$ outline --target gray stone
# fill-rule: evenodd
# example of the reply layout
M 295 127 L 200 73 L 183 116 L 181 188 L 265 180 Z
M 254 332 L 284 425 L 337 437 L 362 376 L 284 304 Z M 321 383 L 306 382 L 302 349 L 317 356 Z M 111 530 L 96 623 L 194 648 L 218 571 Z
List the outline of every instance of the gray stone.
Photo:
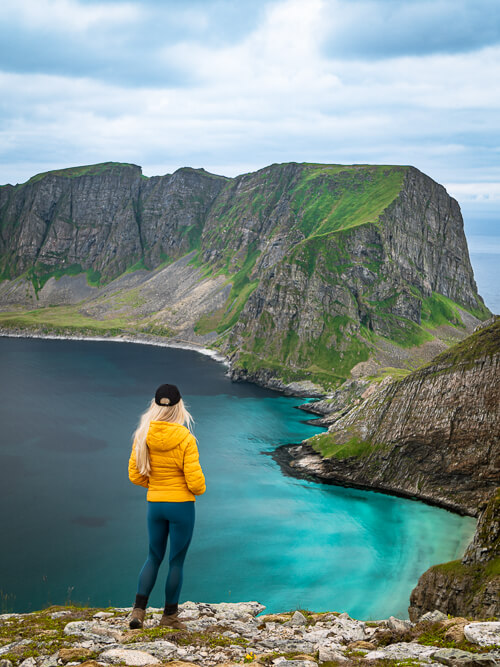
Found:
M 294 626 L 298 627 L 300 626 L 304 626 L 307 624 L 307 620 L 305 616 L 299 611 L 295 611 L 291 619 L 285 623 L 283 624 L 286 626 Z
M 334 637 L 339 641 L 346 644 L 354 641 L 367 639 L 365 622 L 352 619 L 346 614 L 340 614 L 334 621 L 327 636 Z
M 278 667 L 317 667 L 317 663 L 315 661 L 307 660 L 293 660 L 295 659 L 288 660 L 284 657 L 280 657 L 273 660 L 272 664 Z
M 467 640 L 473 643 L 483 646 L 494 646 L 500 644 L 500 621 L 494 622 L 474 622 L 464 626 L 464 634 Z
M 161 661 L 173 658 L 177 652 L 177 647 L 174 643 L 164 640 L 158 640 L 150 642 L 140 642 L 134 643 L 133 648 L 143 652 L 150 653 L 161 660 Z
M 386 622 L 387 627 L 396 632 L 404 632 L 410 628 L 413 624 L 408 620 L 402 620 L 397 618 L 391 615 Z
M 434 646 L 426 646 L 413 642 L 400 642 L 369 652 L 365 656 L 365 660 L 389 659 L 396 660 L 415 659 L 424 662 L 431 662 L 431 658 L 438 649 Z
M 339 649 L 335 647 L 326 645 L 319 645 L 319 659 L 320 663 L 328 661 L 346 661 L 347 659 Z
M 446 614 L 438 610 L 434 610 L 426 613 L 419 617 L 419 622 L 437 622 L 446 620 L 448 618 Z
M 60 611 L 51 613 L 51 618 L 54 619 L 61 618 L 65 616 L 71 615 L 72 612 L 69 610 L 62 610 Z
M 451 667 L 480 667 L 482 664 L 485 667 L 493 667 L 498 664 L 496 660 L 493 656 L 486 654 L 477 654 L 453 648 L 444 648 L 437 651 L 433 654 L 433 660 L 440 662 Z
M 0 659 L 0 667 L 13 667 L 12 663 L 10 660 L 6 659 Z
M 36 667 L 36 660 L 32 657 L 28 657 L 19 664 L 19 667 Z
M 122 639 L 122 634 L 121 632 L 105 623 L 94 621 L 71 621 L 64 628 L 64 634 L 69 635 L 77 635 L 102 643 L 113 643 Z
M 28 639 L 24 639 L 18 641 L 12 642 L 1 647 L 0 648 L 0 656 L 2 655 L 10 652 L 17 647 L 31 644 L 32 640 Z
M 150 654 L 140 650 L 130 649 L 111 649 L 106 651 L 99 656 L 100 660 L 114 664 L 124 664 L 135 667 L 142 667 L 146 665 L 160 663 L 159 659 Z
M 111 612 L 107 612 L 101 611 L 93 615 L 93 618 L 98 619 L 105 619 L 113 617 L 115 615 Z

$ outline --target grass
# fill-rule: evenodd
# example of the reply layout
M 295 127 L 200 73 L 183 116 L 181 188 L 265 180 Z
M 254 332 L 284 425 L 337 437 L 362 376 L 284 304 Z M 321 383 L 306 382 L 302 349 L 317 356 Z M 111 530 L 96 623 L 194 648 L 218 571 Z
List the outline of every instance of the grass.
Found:
M 37 182 L 48 176 L 52 175 L 67 178 L 72 178 L 89 175 L 89 176 L 100 175 L 106 171 L 118 168 L 130 167 L 135 169 L 139 168 L 135 165 L 130 163 L 107 162 L 90 165 L 87 165 L 62 169 L 39 173 L 28 180 L 27 183 L 32 184 Z
M 478 359 L 492 357 L 499 354 L 500 348 L 500 318 L 497 318 L 493 323 L 479 330 L 436 357 L 428 364 L 422 367 L 423 368 L 434 366 L 454 366 L 459 365 L 463 367 L 472 367 Z
M 342 167 L 338 165 L 331 167 L 324 165 L 306 165 L 303 177 L 292 193 L 291 200 L 292 211 L 300 218 L 299 227 L 306 236 L 320 236 L 366 223 L 376 223 L 382 213 L 400 192 L 407 169 L 403 167 L 369 166 L 354 166 Z
M 76 307 L 66 306 L 54 306 L 23 312 L 0 312 L 0 325 L 12 329 L 38 329 L 45 333 L 63 334 L 68 333 L 80 333 L 101 335 L 104 333 L 114 335 L 121 334 L 129 325 L 128 321 L 123 318 L 116 318 L 104 320 L 97 320 L 84 315 L 78 312 Z
M 368 456 L 375 451 L 388 448 L 386 444 L 373 444 L 356 436 L 352 437 L 342 444 L 335 441 L 335 434 L 327 432 L 314 436 L 307 441 L 316 452 L 320 453 L 325 458 L 334 458 L 338 459 L 355 458 L 360 459 Z
M 456 327 L 465 328 L 457 304 L 450 299 L 434 291 L 431 296 L 422 300 L 422 307 L 421 314 L 422 326 L 434 329 L 442 325 L 447 325 L 451 324 Z

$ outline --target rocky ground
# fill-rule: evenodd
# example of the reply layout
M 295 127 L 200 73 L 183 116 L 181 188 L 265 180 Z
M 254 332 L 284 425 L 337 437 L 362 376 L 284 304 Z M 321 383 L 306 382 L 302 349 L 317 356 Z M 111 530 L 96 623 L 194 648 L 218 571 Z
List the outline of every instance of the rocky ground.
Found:
M 448 617 L 437 611 L 427 613 L 415 623 L 394 618 L 365 622 L 350 618 L 347 613 L 312 613 L 305 610 L 278 614 L 263 615 L 264 607 L 257 602 L 211 604 L 187 602 L 180 606 L 186 631 L 158 627 L 162 610 L 149 608 L 143 630 L 128 630 L 129 608 L 96 609 L 69 607 L 52 607 L 34 614 L 0 614 L 0 667 L 57 667 L 62 665 L 87 667 L 168 665 L 175 667 L 198 665 L 225 667 L 247 663 L 266 666 L 303 667 L 368 664 L 374 667 L 393 667 L 429 664 L 469 667 L 500 665 L 500 622 L 491 619 L 479 622 L 464 618 Z

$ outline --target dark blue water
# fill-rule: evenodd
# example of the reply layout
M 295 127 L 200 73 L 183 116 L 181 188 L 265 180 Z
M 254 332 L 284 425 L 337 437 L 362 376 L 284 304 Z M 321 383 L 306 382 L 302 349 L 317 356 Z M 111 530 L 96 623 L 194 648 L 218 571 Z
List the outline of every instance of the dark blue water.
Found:
M 127 469 L 132 433 L 156 386 L 167 381 L 179 385 L 195 418 L 201 461 L 207 480 L 207 493 L 196 502 L 197 519 L 194 538 L 187 558 L 182 599 L 208 602 L 258 600 L 272 612 L 297 608 L 345 611 L 359 618 L 406 617 L 409 594 L 420 574 L 432 564 L 458 558 L 472 534 L 476 522 L 420 503 L 375 493 L 303 482 L 283 476 L 277 464 L 261 452 L 314 435 L 317 429 L 304 423 L 305 413 L 293 408 L 301 402 L 248 384 L 232 383 L 225 375 L 225 366 L 195 352 L 140 345 L 105 342 L 33 340 L 0 338 L 1 386 L 0 492 L 1 496 L 0 602 L 5 610 L 26 611 L 71 601 L 93 605 L 130 605 L 134 598 L 138 572 L 146 555 L 145 490 L 128 482 Z M 165 563 L 150 603 L 161 607 Z

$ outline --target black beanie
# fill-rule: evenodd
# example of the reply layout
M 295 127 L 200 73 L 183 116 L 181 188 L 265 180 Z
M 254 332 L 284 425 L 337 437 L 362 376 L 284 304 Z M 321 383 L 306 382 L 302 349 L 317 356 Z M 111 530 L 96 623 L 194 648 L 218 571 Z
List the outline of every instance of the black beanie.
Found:
M 172 406 L 178 403 L 181 399 L 181 395 L 178 389 L 175 385 L 163 384 L 156 390 L 155 399 L 156 404 L 163 406 Z M 161 399 L 169 399 L 163 401 L 163 403 Z

